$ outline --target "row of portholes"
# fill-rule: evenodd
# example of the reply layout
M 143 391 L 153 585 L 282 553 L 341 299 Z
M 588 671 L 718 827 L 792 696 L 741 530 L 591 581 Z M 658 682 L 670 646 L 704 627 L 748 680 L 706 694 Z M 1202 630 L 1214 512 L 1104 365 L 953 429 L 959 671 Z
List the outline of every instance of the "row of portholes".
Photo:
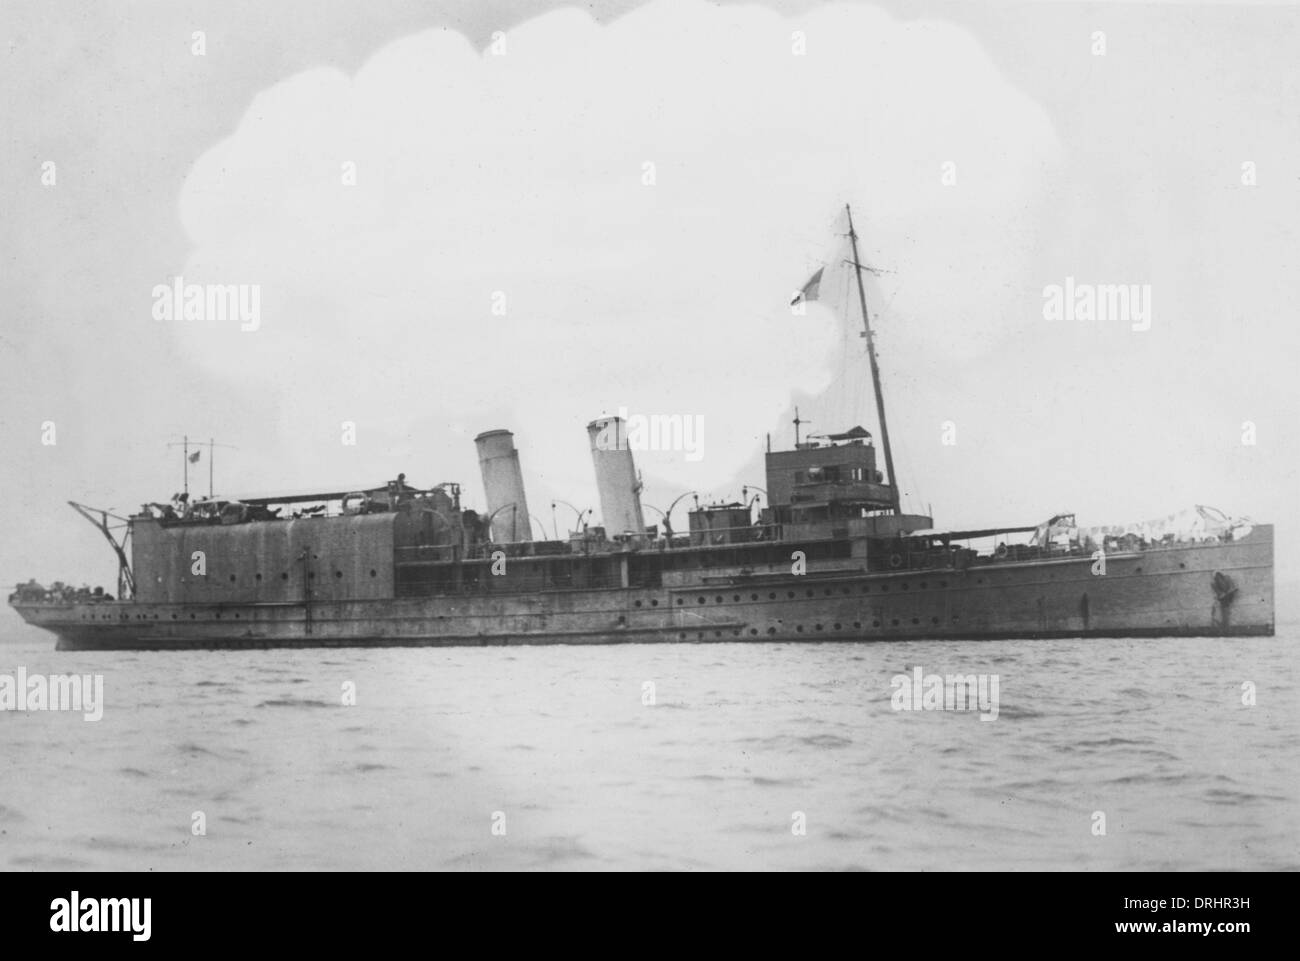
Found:
M 334 571 L 335 578 L 341 580 L 344 576 L 342 571 Z M 232 574 L 228 576 L 231 583 L 237 583 L 237 574 Z M 255 582 L 261 582 L 264 576 L 260 573 L 254 575 Z M 374 568 L 369 571 L 369 575 L 372 579 L 377 577 L 377 572 Z M 280 576 L 282 581 L 287 581 L 289 577 L 288 573 L 282 572 Z M 308 573 L 308 579 L 315 579 L 317 573 L 313 571 Z
M 843 623 L 833 623 L 833 630 L 840 631 L 846 629 Z M 720 638 L 724 636 L 724 631 L 715 629 L 712 633 L 715 638 Z M 700 631 L 696 633 L 698 640 L 704 640 L 709 632 Z M 875 620 L 871 622 L 871 628 L 879 628 L 883 625 L 880 620 Z M 937 625 L 941 622 L 939 616 L 931 616 L 931 625 Z M 678 636 L 679 640 L 688 640 L 688 632 L 679 632 Z M 859 621 L 854 621 L 852 627 L 859 630 L 863 628 L 863 623 Z M 748 633 L 752 636 L 757 636 L 761 632 L 756 628 L 751 628 Z M 766 633 L 774 636 L 778 630 L 774 627 L 768 627 Z M 731 629 L 732 636 L 741 636 L 742 629 Z M 796 625 L 795 629 L 797 633 L 803 633 L 805 629 L 804 625 Z M 824 631 L 825 627 L 821 624 L 814 624 L 815 631 Z M 901 626 L 901 620 L 896 618 L 891 621 L 892 626 Z M 911 619 L 911 625 L 920 625 L 920 618 Z M 959 615 L 952 615 L 952 622 L 958 622 Z
M 159 615 L 155 614 L 135 614 L 135 620 L 155 620 L 159 619 Z M 99 619 L 93 614 L 82 614 L 82 620 L 94 620 Z M 123 614 L 117 617 L 121 620 L 131 620 L 131 614 Z M 112 620 L 113 614 L 104 614 L 99 617 L 104 620 Z M 221 620 L 221 610 L 212 615 L 216 620 Z M 172 614 L 172 620 L 177 620 L 181 619 L 181 615 L 177 614 Z M 190 620 L 194 620 L 198 619 L 199 614 L 190 614 Z M 244 615 L 235 613 L 235 620 L 239 620 Z
M 899 589 L 905 592 L 915 586 L 907 581 L 897 585 Z M 927 590 L 930 586 L 929 581 L 923 580 L 914 585 L 921 590 Z M 805 589 L 804 594 L 805 598 L 813 598 L 818 593 L 813 589 Z M 697 605 L 705 605 L 708 601 L 707 596 L 701 595 L 696 598 Z M 798 591 L 786 590 L 786 599 L 795 599 L 798 595 Z M 713 599 L 716 604 L 723 604 L 726 599 L 724 595 L 715 595 Z M 871 593 L 871 585 L 863 584 L 859 593 L 866 594 Z M 842 587 L 839 592 L 846 596 L 851 595 L 854 591 L 849 587 Z M 948 587 L 948 580 L 940 580 L 935 585 L 942 590 Z M 890 585 L 886 583 L 878 586 L 881 593 L 889 593 Z M 767 600 L 778 600 L 779 592 L 768 592 Z M 823 588 L 823 596 L 831 596 L 835 593 L 834 588 Z M 751 593 L 748 600 L 755 602 L 760 600 L 759 593 Z M 732 602 L 741 602 L 742 594 L 732 594 Z M 686 603 L 684 598 L 678 596 L 677 603 L 680 607 Z M 984 585 L 985 581 L 982 576 L 975 581 L 978 586 Z M 1054 577 L 1056 572 L 1049 572 L 1049 577 Z M 1136 572 L 1141 574 L 1141 568 L 1137 568 Z M 642 606 L 639 600 L 635 606 Z M 657 601 L 651 604 L 657 606 Z
M 133 619 L 140 620 L 158 620 L 160 615 L 135 614 Z M 98 618 L 95 615 L 81 614 L 82 619 L 99 619 L 110 620 L 113 616 L 108 614 L 102 615 Z M 132 615 L 128 614 L 120 614 L 119 620 L 127 620 L 132 619 Z M 180 619 L 180 615 L 174 613 L 170 615 L 171 620 L 176 620 Z M 212 615 L 215 619 L 222 619 L 222 614 L 218 612 Z M 193 620 L 197 619 L 197 614 L 191 613 L 188 618 Z M 232 616 L 236 619 L 241 619 L 242 615 L 237 612 Z
M 707 604 L 708 599 L 705 595 L 699 595 L 696 600 L 699 605 Z M 724 595 L 714 595 L 714 602 L 718 604 L 724 603 L 726 599 Z M 798 592 L 789 589 L 786 593 L 786 599 L 795 599 Z M 816 597 L 816 591 L 812 589 L 806 589 L 804 593 L 807 598 Z M 766 595 L 768 600 L 778 600 L 778 592 L 770 592 Z M 752 593 L 748 596 L 750 601 L 759 601 L 761 596 L 757 593 Z M 732 594 L 732 602 L 742 602 L 742 594 Z M 843 595 L 851 595 L 853 590 L 847 586 L 840 590 Z M 830 588 L 826 588 L 822 591 L 824 596 L 832 596 L 835 592 Z M 870 585 L 862 585 L 861 594 L 870 594 Z M 929 585 L 928 581 L 922 581 L 918 585 L 919 589 L 928 589 Z M 938 587 L 945 589 L 948 585 L 948 581 L 944 580 L 938 582 Z M 903 582 L 900 589 L 907 592 L 912 585 Z M 889 585 L 880 585 L 880 591 L 886 594 L 889 590 Z M 685 598 L 677 597 L 678 606 L 685 604 Z M 635 606 L 640 607 L 642 602 L 638 601 Z

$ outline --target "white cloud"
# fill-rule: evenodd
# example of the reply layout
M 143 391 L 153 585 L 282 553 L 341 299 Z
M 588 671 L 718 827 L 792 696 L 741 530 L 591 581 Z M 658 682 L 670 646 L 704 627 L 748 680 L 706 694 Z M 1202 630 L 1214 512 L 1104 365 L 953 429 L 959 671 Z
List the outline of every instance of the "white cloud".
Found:
M 330 68 L 301 73 L 257 95 L 234 133 L 198 160 L 181 191 L 181 217 L 195 246 L 183 272 L 187 281 L 262 285 L 262 329 L 242 334 L 236 324 L 174 327 L 189 356 L 242 389 L 263 390 L 284 440 L 286 464 L 306 482 L 347 471 L 336 425 L 344 418 L 442 480 L 454 472 L 477 492 L 472 434 L 501 425 L 516 431 L 536 503 L 591 486 L 584 427 L 589 418 L 618 409 L 703 415 L 708 426 L 704 461 L 644 454 L 646 471 L 680 486 L 725 486 L 796 391 L 821 392 L 840 368 L 841 333 L 825 310 L 792 318 L 785 304 L 829 245 L 826 229 L 845 200 L 855 203 L 865 258 L 895 270 L 880 283 L 892 314 L 928 318 L 896 346 L 903 365 L 939 345 L 959 357 L 975 354 L 1009 301 L 1004 279 L 1020 271 L 1033 243 L 1017 248 L 979 238 L 1031 237 L 1039 172 L 1056 157 L 1056 138 L 1037 106 L 1008 83 L 965 31 L 939 23 L 901 23 L 861 6 L 831 6 L 789 19 L 754 8 L 657 1 L 603 28 L 573 9 L 549 13 L 508 32 L 506 56 L 476 50 L 454 31 L 427 31 L 383 48 L 353 78 Z M 941 185 L 942 164 L 955 162 L 959 187 Z M 356 163 L 357 186 L 340 183 L 343 163 Z M 807 55 L 792 55 L 792 32 L 806 34 Z M 495 290 L 507 296 L 506 317 L 490 312 Z M 646 161 L 655 164 L 656 186 L 641 183 Z

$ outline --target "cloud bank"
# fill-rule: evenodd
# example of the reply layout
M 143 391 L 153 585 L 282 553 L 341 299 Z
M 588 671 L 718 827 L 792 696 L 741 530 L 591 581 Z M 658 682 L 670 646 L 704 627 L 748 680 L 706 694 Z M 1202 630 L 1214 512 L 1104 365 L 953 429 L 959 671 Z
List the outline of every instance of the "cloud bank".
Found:
M 704 459 L 692 464 L 679 452 L 646 452 L 638 462 L 663 489 L 725 488 L 795 397 L 846 388 L 836 378 L 861 358 L 861 341 L 823 307 L 793 318 L 788 300 L 831 248 L 828 230 L 845 201 L 853 202 L 865 259 L 892 269 L 873 290 L 892 317 L 927 319 L 894 345 L 904 364 L 935 347 L 972 357 L 1010 310 L 1005 278 L 1022 270 L 1031 248 L 1038 180 L 1058 147 L 1039 107 L 1007 83 L 967 32 L 938 22 L 901 24 L 868 7 L 829 6 L 789 19 L 758 9 L 673 0 L 650 4 L 603 28 L 576 10 L 552 12 L 511 30 L 482 51 L 451 30 L 422 32 L 381 49 L 354 77 L 329 68 L 297 74 L 256 96 L 235 131 L 196 162 L 179 197 L 182 222 L 194 245 L 183 271 L 186 282 L 260 285 L 262 319 L 256 333 L 220 321 L 170 325 L 184 354 L 241 390 L 260 394 L 284 441 L 285 470 L 298 482 L 357 476 L 369 457 L 408 457 L 413 479 L 457 477 L 478 494 L 472 435 L 495 426 L 515 430 L 535 499 L 590 497 L 586 421 L 617 410 L 700 415 L 707 426 Z M 957 191 L 942 181 L 946 169 L 980 187 Z M 357 424 L 357 448 L 340 444 L 341 422 Z M 981 243 L 980 238 L 1025 237 L 1023 246 Z

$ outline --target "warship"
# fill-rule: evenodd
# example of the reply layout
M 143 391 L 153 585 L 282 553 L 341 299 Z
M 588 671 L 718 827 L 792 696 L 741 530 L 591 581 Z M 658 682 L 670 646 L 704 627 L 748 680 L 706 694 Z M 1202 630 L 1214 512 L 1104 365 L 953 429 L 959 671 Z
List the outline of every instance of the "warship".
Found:
M 566 538 L 534 539 L 520 461 L 510 430 L 488 430 L 476 438 L 486 510 L 466 509 L 456 481 L 422 487 L 398 478 L 362 489 L 320 489 L 295 494 L 190 500 L 187 493 L 125 517 L 69 502 L 104 534 L 118 559 L 118 594 L 27 582 L 8 601 L 26 622 L 54 633 L 63 650 L 701 642 L 1273 635 L 1273 528 L 1202 506 L 1143 524 L 1085 528 L 1067 513 L 1031 525 L 939 530 L 929 515 L 903 512 L 890 444 L 879 367 L 850 210 L 846 210 L 851 259 L 873 388 L 883 464 L 878 464 L 876 438 L 861 426 L 801 439 L 796 411 L 792 448 L 765 451 L 765 507 L 747 493 L 734 503 L 693 504 L 685 533 L 672 530 L 673 502 L 659 524 L 646 525 L 628 426 L 622 417 L 599 417 L 587 426 L 603 523 L 582 524 Z M 816 300 L 823 271 L 817 271 L 795 299 Z

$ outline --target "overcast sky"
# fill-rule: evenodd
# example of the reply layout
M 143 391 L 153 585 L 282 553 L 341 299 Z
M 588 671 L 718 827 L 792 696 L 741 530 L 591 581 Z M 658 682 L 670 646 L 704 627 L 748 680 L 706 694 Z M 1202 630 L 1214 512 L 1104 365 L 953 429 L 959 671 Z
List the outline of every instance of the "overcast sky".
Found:
M 763 435 L 786 447 L 794 403 L 817 431 L 876 425 L 857 325 L 818 305 L 792 317 L 788 299 L 828 255 L 838 208 L 852 203 L 865 259 L 885 270 L 869 290 L 906 507 L 932 506 L 938 526 L 1034 523 L 1064 509 L 1091 525 L 1160 516 L 1199 503 L 1278 524 L 1279 585 L 1300 573 L 1294 524 L 1300 143 L 1294 6 L 1035 3 L 725 4 L 662 0 L 545 9 L 542 3 L 10 3 L 1 22 L 0 377 L 6 529 L 0 550 L 0 578 L 113 582 L 113 558 L 65 500 L 131 511 L 180 489 L 180 456 L 165 445 L 185 434 L 238 447 L 217 452 L 218 493 L 380 483 L 402 471 L 416 484 L 461 480 L 471 507 L 483 504 L 472 437 L 492 427 L 515 430 L 532 509 L 549 530 L 553 497 L 596 507 L 585 423 L 618 410 L 703 417 L 703 458 L 676 451 L 639 453 L 648 503 L 662 507 L 688 488 L 728 500 L 761 478 Z M 259 285 L 262 324 L 154 319 L 153 288 L 180 275 L 188 282 Z M 1044 320 L 1044 287 L 1076 283 L 1150 285 L 1150 330 L 1126 320 Z M 342 444 L 342 422 L 356 423 L 356 445 Z M 206 452 L 193 488 L 207 492 Z

